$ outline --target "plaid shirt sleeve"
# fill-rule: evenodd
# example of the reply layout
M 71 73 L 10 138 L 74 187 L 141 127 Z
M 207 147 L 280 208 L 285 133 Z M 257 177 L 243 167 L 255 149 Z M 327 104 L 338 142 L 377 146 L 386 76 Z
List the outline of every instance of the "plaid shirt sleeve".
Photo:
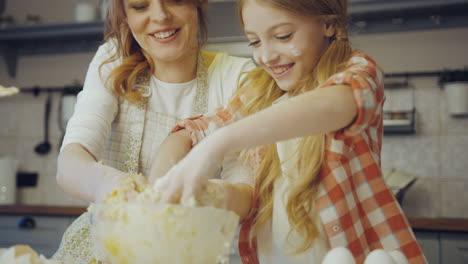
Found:
M 343 84 L 348 85 L 352 88 L 357 106 L 357 115 L 353 123 L 344 129 L 333 133 L 336 139 L 341 139 L 358 135 L 373 125 L 377 119 L 381 117 L 383 103 L 385 99 L 383 89 L 383 81 L 384 75 L 383 71 L 371 58 L 364 54 L 356 53 L 349 61 L 345 71 L 336 74 L 330 77 L 320 88 Z
M 192 117 L 188 119 L 180 121 L 177 125 L 171 132 L 175 132 L 180 130 L 185 129 L 190 133 L 192 140 L 192 145 L 195 145 L 207 136 L 215 131 L 219 128 L 225 126 L 234 122 L 241 119 L 242 115 L 240 114 L 240 110 L 243 105 L 243 98 L 242 94 L 237 96 L 236 96 L 230 101 L 227 104 L 216 109 L 214 114 L 212 115 L 203 116 L 203 115 Z

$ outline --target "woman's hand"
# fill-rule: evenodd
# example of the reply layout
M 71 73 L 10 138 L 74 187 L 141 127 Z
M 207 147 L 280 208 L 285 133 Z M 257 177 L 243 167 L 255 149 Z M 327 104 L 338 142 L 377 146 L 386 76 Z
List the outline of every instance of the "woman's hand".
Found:
M 160 201 L 166 203 L 177 203 L 186 204 L 190 202 L 190 198 L 194 198 L 205 186 L 210 178 L 214 176 L 222 162 L 225 154 L 222 148 L 222 144 L 216 140 L 217 138 L 214 133 L 213 135 L 208 137 L 193 148 L 188 155 L 177 164 L 171 168 L 167 174 L 162 178 L 156 180 L 155 187 L 160 193 Z

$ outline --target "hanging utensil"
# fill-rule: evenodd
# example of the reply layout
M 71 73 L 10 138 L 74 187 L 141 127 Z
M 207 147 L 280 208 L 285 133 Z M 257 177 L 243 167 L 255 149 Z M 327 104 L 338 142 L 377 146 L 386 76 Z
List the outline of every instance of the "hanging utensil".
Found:
M 44 141 L 36 146 L 35 148 L 35 152 L 40 155 L 46 155 L 50 152 L 51 148 L 51 145 L 49 141 L 49 120 L 51 108 L 52 94 L 48 93 L 45 106 L 44 127 Z

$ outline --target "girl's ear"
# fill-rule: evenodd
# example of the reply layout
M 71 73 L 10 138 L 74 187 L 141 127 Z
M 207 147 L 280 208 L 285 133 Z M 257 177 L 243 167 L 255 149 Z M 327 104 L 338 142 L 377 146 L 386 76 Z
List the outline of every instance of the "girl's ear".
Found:
M 324 21 L 323 24 L 323 33 L 325 37 L 330 38 L 334 36 L 336 31 L 336 23 L 335 23 L 331 21 Z

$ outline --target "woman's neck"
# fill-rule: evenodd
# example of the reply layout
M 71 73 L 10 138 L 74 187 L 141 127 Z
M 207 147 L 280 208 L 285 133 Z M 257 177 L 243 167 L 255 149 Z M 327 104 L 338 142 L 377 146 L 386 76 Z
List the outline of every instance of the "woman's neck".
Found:
M 193 54 L 183 57 L 177 60 L 168 62 L 159 60 L 154 60 L 155 68 L 153 75 L 158 79 L 164 82 L 171 83 L 183 83 L 188 82 L 196 78 L 197 66 L 197 62 L 198 52 L 194 52 Z

